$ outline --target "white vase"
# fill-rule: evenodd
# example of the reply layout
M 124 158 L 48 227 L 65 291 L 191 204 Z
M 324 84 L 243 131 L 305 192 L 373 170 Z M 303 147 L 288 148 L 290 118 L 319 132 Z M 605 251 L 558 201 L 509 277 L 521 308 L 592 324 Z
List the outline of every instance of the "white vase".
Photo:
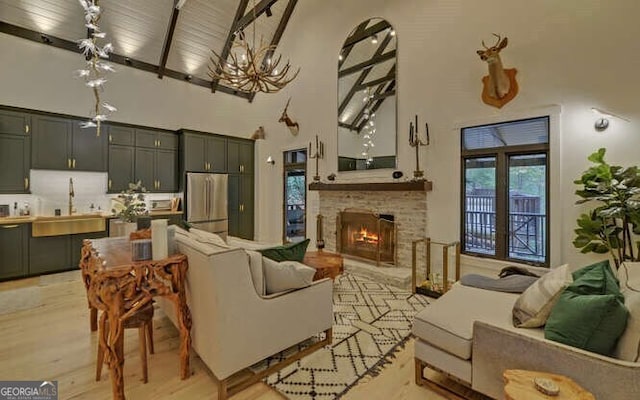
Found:
M 137 226 L 136 222 L 125 222 L 118 219 L 111 219 L 109 222 L 109 236 L 112 237 L 129 236 L 129 234 L 137 230 Z

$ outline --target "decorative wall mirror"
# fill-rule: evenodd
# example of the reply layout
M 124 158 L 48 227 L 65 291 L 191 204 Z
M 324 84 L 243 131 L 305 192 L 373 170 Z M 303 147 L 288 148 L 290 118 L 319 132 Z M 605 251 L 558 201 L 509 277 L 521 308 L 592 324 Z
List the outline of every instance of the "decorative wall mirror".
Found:
M 396 56 L 397 42 L 395 30 L 385 19 L 373 18 L 358 25 L 348 36 L 343 45 L 338 58 L 338 171 L 347 171 L 386 168 L 396 168 L 396 151 L 397 147 L 396 132 L 397 123 L 396 78 Z

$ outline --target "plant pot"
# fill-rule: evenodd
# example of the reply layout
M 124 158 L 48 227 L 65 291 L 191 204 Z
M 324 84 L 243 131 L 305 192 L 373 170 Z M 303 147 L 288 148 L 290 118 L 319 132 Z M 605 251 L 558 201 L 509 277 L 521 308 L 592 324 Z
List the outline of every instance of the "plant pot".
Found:
M 109 222 L 109 236 L 112 237 L 129 236 L 129 234 L 137 230 L 137 226 L 136 222 L 125 222 L 118 219 L 111 219 Z

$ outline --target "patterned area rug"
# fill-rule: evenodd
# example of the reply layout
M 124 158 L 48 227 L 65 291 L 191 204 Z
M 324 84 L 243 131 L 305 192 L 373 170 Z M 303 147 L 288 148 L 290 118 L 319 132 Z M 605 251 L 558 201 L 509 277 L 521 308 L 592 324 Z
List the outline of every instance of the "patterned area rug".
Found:
M 334 306 L 333 346 L 320 349 L 267 378 L 265 382 L 290 399 L 332 399 L 341 397 L 362 378 L 368 375 L 377 375 L 384 364 L 389 363 L 395 350 L 401 348 L 409 337 L 414 315 L 428 305 L 427 298 L 404 290 L 371 281 L 354 275 L 344 274 L 335 280 L 333 300 Z M 265 368 L 287 356 L 291 352 L 304 348 L 305 343 L 262 363 L 261 368 Z

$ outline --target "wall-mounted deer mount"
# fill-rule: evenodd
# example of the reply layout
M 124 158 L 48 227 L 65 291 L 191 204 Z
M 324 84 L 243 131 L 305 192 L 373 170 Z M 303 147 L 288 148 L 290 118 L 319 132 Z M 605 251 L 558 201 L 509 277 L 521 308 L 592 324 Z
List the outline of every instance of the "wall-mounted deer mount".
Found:
M 482 40 L 482 44 L 485 50 L 478 50 L 477 53 L 483 61 L 487 61 L 489 75 L 482 77 L 483 86 L 482 97 L 483 102 L 494 107 L 500 108 L 513 99 L 518 94 L 518 85 L 515 77 L 518 70 L 514 68 L 504 69 L 499 55 L 500 51 L 506 47 L 508 43 L 508 38 L 501 39 L 501 35 L 493 34 L 497 39 L 496 44 L 488 48 Z
M 290 119 L 287 114 L 287 110 L 291 99 L 290 97 L 289 99 L 278 122 L 284 122 L 290 131 L 293 136 L 297 135 L 299 131 L 299 124 Z

